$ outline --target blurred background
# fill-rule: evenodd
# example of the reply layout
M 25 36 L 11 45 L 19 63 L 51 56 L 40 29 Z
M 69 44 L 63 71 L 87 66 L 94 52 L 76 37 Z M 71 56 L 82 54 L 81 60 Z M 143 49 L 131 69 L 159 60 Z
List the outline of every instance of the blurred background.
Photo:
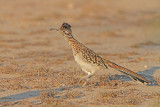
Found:
M 160 36 L 160 0 L 136 0 L 132 1 L 124 0 L 99 0 L 101 1 L 93 0 L 65 0 L 67 1 L 61 0 L 44 0 L 46 1 L 38 0 L 0 0 L 0 27 L 1 25 L 0 33 L 1 39 L 4 38 L 10 37 L 10 34 L 14 38 L 13 36 L 21 35 L 22 36 L 29 36 L 37 34 L 47 34 L 50 27 L 58 27 L 64 22 L 69 22 L 72 26 L 76 26 L 76 28 L 80 28 L 84 29 L 89 32 L 96 30 L 100 30 L 103 31 L 112 29 L 113 30 L 124 30 L 129 27 L 134 28 L 132 32 L 139 32 L 138 28 L 141 27 L 144 29 L 139 29 L 145 34 L 140 36 L 144 36 L 148 40 L 153 40 L 160 43 Z

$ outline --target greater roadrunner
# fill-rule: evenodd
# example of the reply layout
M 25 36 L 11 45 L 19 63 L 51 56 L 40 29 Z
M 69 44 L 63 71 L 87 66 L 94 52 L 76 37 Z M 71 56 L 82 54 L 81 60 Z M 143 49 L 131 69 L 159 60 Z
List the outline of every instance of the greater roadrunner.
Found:
M 142 83 L 149 83 L 151 82 L 136 73 L 128 69 L 118 65 L 112 62 L 101 57 L 93 51 L 75 39 L 72 34 L 71 26 L 67 23 L 63 23 L 59 29 L 55 29 L 53 28 L 49 30 L 56 30 L 60 32 L 72 48 L 73 54 L 76 61 L 80 66 L 82 70 L 83 71 L 89 75 L 86 76 L 81 78 L 79 82 L 83 79 L 85 80 L 85 82 L 82 86 L 82 87 L 85 86 L 86 83 L 89 78 L 97 71 L 103 68 L 107 68 L 108 66 L 117 70 L 127 75 L 133 79 Z

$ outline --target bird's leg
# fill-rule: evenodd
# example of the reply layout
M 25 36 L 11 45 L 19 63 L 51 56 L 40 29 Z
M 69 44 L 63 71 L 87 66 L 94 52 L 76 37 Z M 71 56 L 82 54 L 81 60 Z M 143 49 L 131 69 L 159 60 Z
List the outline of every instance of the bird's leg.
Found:
M 82 80 L 84 80 L 86 81 L 87 77 L 88 79 L 88 74 L 87 76 L 81 77 L 78 83 L 79 85 Z
M 85 80 L 85 83 L 81 86 L 84 87 L 89 79 L 93 74 L 91 73 L 86 76 L 82 77 L 81 77 L 78 83 L 79 85 L 81 81 L 84 80 Z

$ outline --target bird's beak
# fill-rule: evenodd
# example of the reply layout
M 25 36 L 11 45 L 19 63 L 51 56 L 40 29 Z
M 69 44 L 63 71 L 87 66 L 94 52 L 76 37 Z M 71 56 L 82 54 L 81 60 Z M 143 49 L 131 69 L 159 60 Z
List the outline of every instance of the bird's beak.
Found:
M 52 29 L 48 29 L 51 31 L 54 30 L 59 31 L 59 29 L 54 28 L 50 28 Z

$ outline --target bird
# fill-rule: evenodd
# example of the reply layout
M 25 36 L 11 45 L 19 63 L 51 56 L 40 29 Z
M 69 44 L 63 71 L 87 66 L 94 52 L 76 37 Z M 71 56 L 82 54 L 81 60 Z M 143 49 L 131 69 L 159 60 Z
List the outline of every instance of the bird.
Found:
M 133 79 L 133 80 L 138 81 L 141 83 L 147 84 L 151 84 L 151 82 L 143 77 L 132 71 L 131 70 L 121 66 L 115 63 L 110 61 L 111 60 L 105 59 L 103 58 L 87 47 L 76 39 L 74 37 L 72 33 L 71 25 L 67 23 L 63 22 L 59 29 L 52 28 L 49 30 L 55 30 L 59 32 L 65 39 L 69 44 L 71 46 L 74 58 L 77 63 L 78 63 L 82 70 L 83 71 L 88 75 L 85 76 L 80 78 L 79 82 L 79 84 L 81 80 L 83 80 L 85 81 L 82 87 L 84 87 L 89 79 L 90 78 L 91 78 L 94 73 L 102 69 L 108 69 L 106 68 L 110 67 L 128 76 Z

